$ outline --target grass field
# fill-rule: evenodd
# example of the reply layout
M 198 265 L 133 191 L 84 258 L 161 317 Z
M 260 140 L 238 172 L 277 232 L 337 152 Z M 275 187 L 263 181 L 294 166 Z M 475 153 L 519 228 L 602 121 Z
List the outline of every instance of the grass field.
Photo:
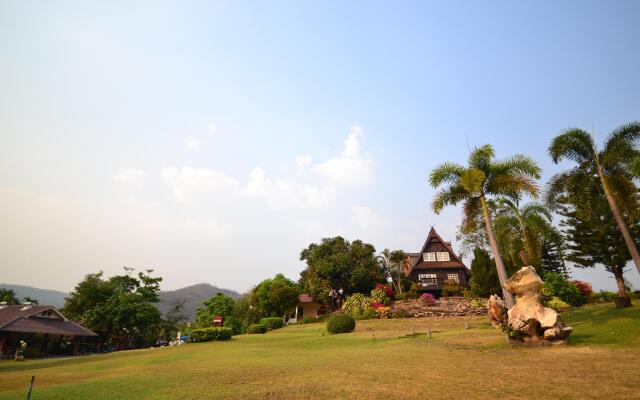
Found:
M 509 347 L 500 332 L 489 327 L 485 318 L 466 319 L 470 328 L 465 329 L 463 319 L 431 320 L 411 319 L 359 321 L 354 334 L 326 335 L 324 323 L 293 326 L 263 335 L 246 335 L 235 337 L 231 341 L 190 344 L 175 348 L 149 349 L 74 358 L 0 362 L 0 399 L 23 399 L 31 375 L 37 376 L 33 399 L 185 399 L 258 398 L 281 399 L 317 398 L 330 399 L 555 399 L 640 399 L 640 303 L 627 310 L 617 310 L 609 304 L 585 307 L 563 314 L 563 319 L 576 329 L 569 345 L 540 348 Z M 415 338 L 402 338 L 412 329 L 418 333 Z M 433 333 L 430 342 L 424 334 L 429 327 Z

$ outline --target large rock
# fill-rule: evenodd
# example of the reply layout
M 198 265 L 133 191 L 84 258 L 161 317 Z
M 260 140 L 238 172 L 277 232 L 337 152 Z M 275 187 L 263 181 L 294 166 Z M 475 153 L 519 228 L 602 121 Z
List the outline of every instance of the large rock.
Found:
M 507 311 L 508 319 L 507 323 L 510 340 L 514 342 L 535 344 L 536 343 L 563 341 L 572 332 L 573 328 L 565 326 L 555 310 L 543 306 L 540 291 L 544 283 L 532 267 L 528 266 L 522 268 L 509 278 L 503 287 L 516 296 L 515 305 Z
M 499 297 L 495 295 L 491 295 L 487 303 L 487 310 L 490 322 L 493 327 L 496 328 L 500 327 L 507 322 L 507 309 L 505 304 L 503 300 Z

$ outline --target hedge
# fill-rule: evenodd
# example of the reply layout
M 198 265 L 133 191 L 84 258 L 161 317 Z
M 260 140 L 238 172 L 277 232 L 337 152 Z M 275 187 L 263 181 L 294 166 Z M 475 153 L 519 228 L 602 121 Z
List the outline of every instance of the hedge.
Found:
M 269 317 L 260 319 L 259 324 L 264 325 L 266 326 L 269 331 L 272 330 L 282 328 L 284 325 L 283 319 L 280 317 Z
M 231 339 L 233 333 L 231 328 L 225 327 L 212 327 L 208 328 L 196 329 L 192 331 L 190 337 L 190 341 L 195 343 L 198 342 L 202 342 L 227 340 Z
M 266 325 L 262 324 L 253 324 L 248 326 L 247 331 L 248 334 L 262 334 L 266 333 L 268 329 Z
M 342 333 L 346 333 L 350 332 L 354 330 L 356 324 L 355 319 L 351 316 L 347 314 L 343 314 L 341 315 L 335 315 L 330 318 L 327 324 L 327 329 L 330 333 L 335 334 Z

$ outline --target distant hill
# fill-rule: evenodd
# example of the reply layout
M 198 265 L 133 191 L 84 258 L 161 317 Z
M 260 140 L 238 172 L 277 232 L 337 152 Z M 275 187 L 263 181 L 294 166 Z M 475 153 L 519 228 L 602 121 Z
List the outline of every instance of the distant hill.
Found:
M 202 307 L 202 303 L 217 293 L 222 293 L 234 299 L 241 297 L 241 294 L 233 290 L 220 288 L 214 286 L 206 283 L 198 284 L 171 291 L 164 291 L 160 292 L 160 301 L 157 305 L 160 311 L 164 314 L 169 311 L 172 305 L 179 300 L 185 300 L 185 306 L 183 311 L 189 321 L 195 320 L 196 309 Z
M 233 290 L 221 288 L 205 283 L 198 284 L 171 291 L 161 291 L 159 295 L 160 300 L 157 304 L 158 309 L 164 314 L 169 311 L 172 305 L 178 300 L 185 299 L 185 303 L 183 312 L 190 321 L 195 320 L 196 309 L 202 307 L 203 302 L 217 293 L 222 293 L 234 299 L 241 297 L 241 294 Z M 40 305 L 52 305 L 58 308 L 62 308 L 69 294 L 60 291 L 36 288 L 27 286 L 10 284 L 0 284 L 0 288 L 4 288 L 14 290 L 19 300 L 28 297 L 38 300 Z
M 64 292 L 53 290 L 36 288 L 28 286 L 9 284 L 0 283 L 0 288 L 12 290 L 16 293 L 16 296 L 21 302 L 24 297 L 30 297 L 39 301 L 39 304 L 44 305 L 52 305 L 57 308 L 64 307 L 65 299 L 69 294 Z

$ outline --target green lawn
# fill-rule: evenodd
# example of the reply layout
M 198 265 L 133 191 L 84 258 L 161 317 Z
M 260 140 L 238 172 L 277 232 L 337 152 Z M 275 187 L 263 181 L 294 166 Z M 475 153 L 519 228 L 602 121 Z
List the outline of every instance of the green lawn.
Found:
M 485 318 L 467 319 L 470 329 L 465 329 L 463 319 L 432 320 L 414 319 L 359 321 L 354 334 L 326 335 L 324 323 L 289 327 L 263 335 L 242 335 L 228 342 L 190 344 L 175 348 L 150 349 L 75 358 L 0 362 L 0 399 L 23 399 L 31 375 L 37 376 L 33 399 L 182 399 L 255 398 L 284 399 L 310 398 L 369 399 L 517 399 L 525 398 L 574 399 L 640 399 L 640 303 L 627 310 L 615 310 L 611 304 L 586 307 L 563 314 L 565 321 L 575 328 L 570 345 L 539 348 L 510 347 L 500 332 L 489 327 Z M 402 337 L 412 330 L 418 333 L 415 338 Z M 430 327 L 433 339 L 428 342 L 425 333 Z

